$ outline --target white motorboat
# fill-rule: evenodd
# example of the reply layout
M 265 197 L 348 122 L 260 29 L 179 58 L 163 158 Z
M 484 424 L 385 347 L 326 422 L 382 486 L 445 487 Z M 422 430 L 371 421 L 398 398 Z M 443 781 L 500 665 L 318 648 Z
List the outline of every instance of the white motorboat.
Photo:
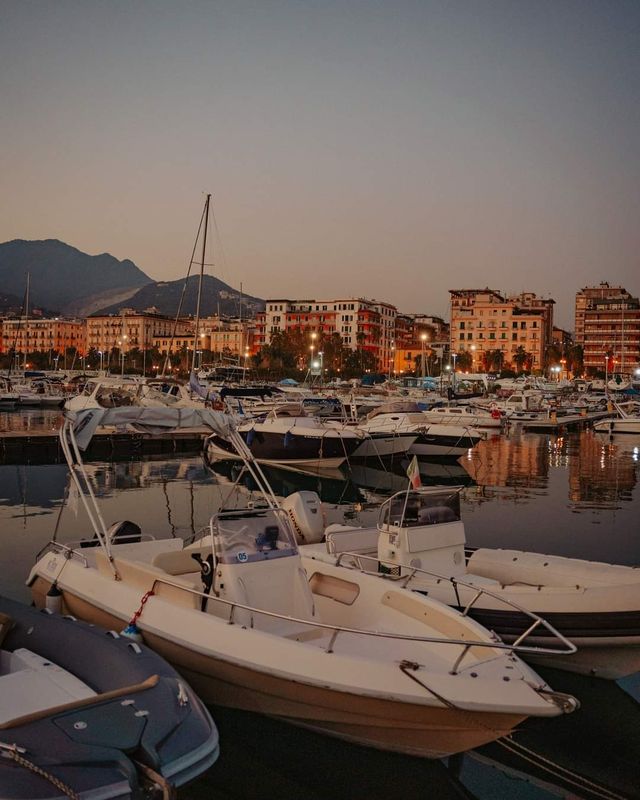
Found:
M 472 408 L 468 405 L 453 405 L 436 407 L 421 413 L 427 422 L 431 423 L 461 425 L 466 425 L 480 429 L 484 428 L 499 432 L 505 424 L 506 418 L 497 408 L 491 409 Z
M 371 412 L 364 421 L 359 423 L 359 429 L 368 434 L 392 436 L 413 435 L 417 437 L 407 452 L 420 456 L 432 456 L 444 458 L 457 458 L 466 453 L 484 438 L 484 434 L 470 426 L 430 423 L 424 418 L 423 413 L 415 403 L 402 402 L 383 406 Z
M 367 436 L 355 428 L 327 423 L 316 417 L 308 416 L 300 404 L 283 404 L 271 410 L 264 418 L 248 420 L 239 424 L 237 430 L 253 456 L 261 463 L 276 465 L 338 467 L 351 457 Z M 207 440 L 205 447 L 208 458 L 240 458 L 232 441 L 218 433 L 213 433 Z
M 67 397 L 67 396 L 60 381 L 52 381 L 46 378 L 35 378 L 14 384 L 13 390 L 18 394 L 18 405 L 28 407 L 62 407 Z
M 360 528 L 341 525 L 326 527 L 326 543 L 311 544 L 302 548 L 304 555 L 383 574 L 402 585 L 463 610 L 507 641 L 514 641 L 529 624 L 525 609 L 543 618 L 578 647 L 577 653 L 528 654 L 533 662 L 613 680 L 640 670 L 640 569 L 522 551 L 482 548 L 466 553 L 464 525 L 460 517 L 459 488 L 433 487 L 398 493 L 381 505 L 377 527 Z M 320 539 L 317 530 L 310 534 L 303 505 L 294 506 L 295 498 L 286 498 L 284 504 L 307 542 Z M 537 625 L 526 637 L 527 642 L 541 644 L 549 639 L 549 629 Z
M 606 433 L 610 435 L 621 434 L 636 434 L 640 433 L 640 404 L 637 402 L 623 403 L 614 403 L 618 417 L 605 419 L 596 422 L 593 427 L 596 432 L 601 433 Z
M 187 545 L 179 539 L 155 540 L 128 524 L 128 538 L 121 538 L 122 526 L 106 527 L 84 474 L 72 421 L 64 421 L 60 439 L 75 481 L 93 525 L 95 538 L 87 542 L 65 545 L 52 542 L 38 558 L 28 580 L 36 606 L 42 606 L 53 585 L 61 594 L 65 611 L 116 631 L 130 621 L 129 630 L 140 631 L 146 642 L 176 666 L 206 702 L 259 712 L 357 743 L 424 757 L 439 757 L 469 749 L 507 734 L 526 716 L 552 717 L 576 708 L 575 698 L 555 693 L 519 658 L 514 647 L 506 645 L 471 619 L 433 600 L 363 573 L 346 574 L 341 567 L 300 557 L 289 516 L 277 503 L 252 456 L 225 416 L 203 409 L 201 419 L 234 442 L 261 489 L 267 505 L 217 513 L 201 538 Z M 74 420 L 87 444 L 87 410 Z M 113 409 L 105 414 L 114 418 L 129 409 Z M 167 418 L 179 419 L 172 409 L 161 412 Z

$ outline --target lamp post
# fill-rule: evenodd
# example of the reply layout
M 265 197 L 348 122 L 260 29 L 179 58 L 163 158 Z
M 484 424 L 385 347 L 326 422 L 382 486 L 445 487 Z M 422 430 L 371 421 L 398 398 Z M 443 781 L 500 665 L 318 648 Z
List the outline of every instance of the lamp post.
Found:
M 323 383 L 324 370 L 323 365 L 323 358 L 324 354 L 322 350 L 318 352 L 319 360 L 319 364 L 321 384 Z
M 422 332 L 421 337 L 421 374 L 423 378 L 426 376 L 426 368 L 425 349 L 425 345 L 427 338 L 427 334 Z
M 314 331 L 310 335 L 311 340 L 310 351 L 311 354 L 310 359 L 310 367 L 312 366 L 314 358 L 315 342 L 317 335 Z
M 475 374 L 475 357 L 476 345 L 472 344 L 470 347 L 472 361 L 471 362 L 471 372 Z
M 394 365 L 395 357 L 395 345 L 393 342 L 390 347 L 390 353 L 388 371 L 388 380 L 391 381 L 392 369 Z
M 453 360 L 452 384 L 452 390 L 455 391 L 455 384 L 456 364 L 456 360 L 458 355 L 456 352 L 452 352 L 451 357 Z

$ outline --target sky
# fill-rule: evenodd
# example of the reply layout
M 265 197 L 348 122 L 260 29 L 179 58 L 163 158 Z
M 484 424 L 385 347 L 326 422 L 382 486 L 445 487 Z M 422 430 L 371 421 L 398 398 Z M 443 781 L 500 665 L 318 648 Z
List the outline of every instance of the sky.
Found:
M 157 281 L 184 277 L 206 193 L 211 192 L 216 226 L 209 272 L 255 296 L 296 298 L 361 296 L 393 302 L 402 311 L 448 316 L 449 289 L 489 287 L 507 292 L 533 291 L 556 300 L 556 323 L 572 329 L 575 291 L 606 279 L 640 295 L 640 3 L 636 0 L 499 0 L 274 1 L 0 0 L 0 240 L 58 238 L 90 254 L 106 252 L 131 260 Z

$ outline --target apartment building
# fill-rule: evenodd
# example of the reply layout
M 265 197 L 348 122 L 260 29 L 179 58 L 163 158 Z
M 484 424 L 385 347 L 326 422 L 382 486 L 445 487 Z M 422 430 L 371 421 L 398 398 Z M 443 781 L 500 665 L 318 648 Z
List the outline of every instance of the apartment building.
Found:
M 531 355 L 531 370 L 542 370 L 545 366 L 546 349 L 552 342 L 554 300 L 539 298 L 533 293 L 527 292 L 507 297 L 497 290 L 487 288 L 450 290 L 451 299 L 450 347 L 452 353 L 470 352 L 472 360 L 471 372 L 479 372 L 486 369 L 485 353 L 498 350 L 502 353 L 504 366 L 511 365 L 514 354 L 520 346 Z
M 360 347 L 373 353 L 380 369 L 388 370 L 392 363 L 394 351 L 396 307 L 388 303 L 360 298 L 327 300 L 304 300 L 272 299 L 266 301 L 265 311 L 256 314 L 255 350 L 270 343 L 274 332 L 300 330 L 327 336 L 338 333 L 346 347 L 355 350 Z
M 237 356 L 247 356 L 252 353 L 254 348 L 255 324 L 252 320 L 242 320 L 238 318 L 230 318 L 218 316 L 200 319 L 199 334 L 199 348 L 217 354 L 227 354 Z
M 448 360 L 450 332 L 449 324 L 440 317 L 420 314 L 399 314 L 396 318 L 395 348 L 393 370 L 397 374 L 415 371 L 417 363 L 421 366 L 423 353 L 425 358 L 425 366 L 428 361 L 428 357 L 435 354 L 441 364 Z
M 34 352 L 49 353 L 53 356 L 64 354 L 68 348 L 75 348 L 79 355 L 84 355 L 86 351 L 86 329 L 84 320 L 57 318 L 33 318 L 25 320 L 24 318 L 7 318 L 2 321 L 1 350 L 4 353 L 14 352 L 23 355 Z
M 142 312 L 124 308 L 119 315 L 95 315 L 86 319 L 86 334 L 87 348 L 106 353 L 115 348 L 125 352 L 135 349 L 145 350 L 157 346 L 160 341 L 167 348 L 175 327 L 175 336 L 185 341 L 189 336 L 193 342 L 193 320 L 187 319 L 176 322 L 174 318 L 162 315 L 151 310 Z M 174 349 L 181 347 L 174 341 Z
M 626 375 L 638 368 L 640 359 L 640 301 L 621 286 L 611 286 L 605 281 L 594 287 L 586 287 L 577 292 L 575 307 L 575 342 L 583 347 L 584 369 L 590 372 L 605 371 L 605 360 L 608 366 L 613 366 L 614 372 Z

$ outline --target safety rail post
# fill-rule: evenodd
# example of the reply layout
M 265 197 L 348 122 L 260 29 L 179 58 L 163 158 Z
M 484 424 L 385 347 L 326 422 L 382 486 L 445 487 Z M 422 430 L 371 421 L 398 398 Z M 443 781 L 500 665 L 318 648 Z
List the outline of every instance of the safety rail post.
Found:
M 451 670 L 450 670 L 449 674 L 453 675 L 457 675 L 457 670 L 460 664 L 469 650 L 473 645 L 470 643 L 463 647 L 462 651 L 454 663 Z

